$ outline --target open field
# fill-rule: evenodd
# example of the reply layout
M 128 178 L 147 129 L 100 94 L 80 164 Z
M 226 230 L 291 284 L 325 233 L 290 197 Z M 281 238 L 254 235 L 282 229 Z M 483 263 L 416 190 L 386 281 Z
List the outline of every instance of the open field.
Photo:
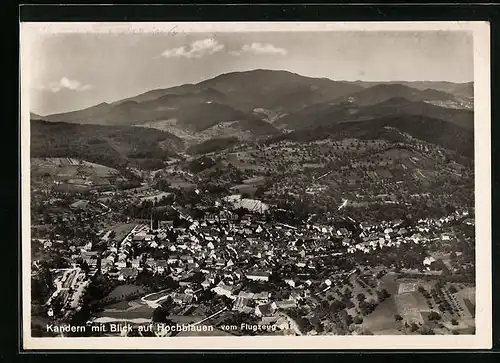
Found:
M 31 158 L 31 180 L 34 185 L 44 185 L 45 188 L 51 188 L 54 192 L 71 193 L 77 193 L 86 192 L 94 188 L 112 188 L 112 183 L 121 178 L 118 170 L 112 168 L 78 159 L 66 158 Z
M 243 195 L 246 194 L 253 196 L 255 193 L 257 189 L 256 187 L 251 185 L 245 184 L 240 184 L 232 187 L 231 188 L 232 191 Z
M 176 136 L 185 140 L 192 141 L 197 141 L 201 138 L 193 133 L 183 129 L 180 127 L 176 126 L 178 120 L 174 119 L 160 120 L 147 122 L 136 126 L 158 129 L 159 130 L 168 132 Z
M 117 241 L 122 241 L 130 232 L 136 225 L 137 224 L 131 223 L 119 223 L 121 224 L 117 224 L 106 227 L 109 230 L 113 230 L 116 234 L 114 239 Z
M 97 313 L 97 317 L 100 318 L 114 319 L 117 321 L 121 320 L 134 319 L 147 319 L 151 320 L 152 314 L 154 309 L 143 303 L 138 299 L 133 301 L 114 303 L 116 304 L 109 305 L 101 312 Z
M 87 174 L 105 178 L 114 175 L 119 174 L 118 170 L 106 166 L 77 159 L 69 158 L 31 158 L 31 168 L 36 172 L 53 174 L 59 176 L 74 176 L 82 174 Z
M 125 299 L 129 296 L 139 294 L 145 293 L 145 290 L 143 286 L 130 285 L 128 284 L 126 285 L 121 285 L 117 287 L 105 298 L 106 300 Z
M 395 320 L 395 314 L 396 308 L 394 298 L 392 296 L 387 299 L 379 304 L 373 312 L 367 316 L 366 315 L 363 319 L 362 327 L 376 334 L 380 334 L 380 331 L 391 329 L 397 329 L 401 327 L 401 323 Z
M 104 312 L 98 313 L 98 317 L 106 317 L 112 319 L 120 320 L 131 319 L 137 319 L 141 318 L 150 320 L 152 316 L 152 308 L 146 309 L 136 309 L 124 311 L 113 311 L 105 310 Z
M 228 162 L 237 168 L 241 170 L 246 170 L 261 171 L 265 170 L 265 165 L 262 165 L 262 163 L 251 155 L 252 153 L 249 151 L 243 151 L 241 152 L 228 154 L 227 159 Z

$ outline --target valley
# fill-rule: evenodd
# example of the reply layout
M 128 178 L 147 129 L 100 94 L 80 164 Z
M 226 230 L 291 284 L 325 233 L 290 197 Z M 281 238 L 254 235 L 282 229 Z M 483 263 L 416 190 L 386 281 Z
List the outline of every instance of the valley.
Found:
M 181 323 L 215 328 L 213 335 L 386 335 L 469 334 L 475 330 L 475 268 L 474 121 L 472 84 L 454 84 L 450 82 L 351 82 L 305 77 L 290 72 L 259 70 L 227 73 L 199 83 L 154 90 L 141 95 L 64 114 L 31 115 L 31 192 L 33 316 L 33 329 L 40 337 L 49 335 L 41 322 L 84 324 L 132 324 L 131 332 L 87 331 L 83 336 L 177 336 L 174 330 L 141 331 L 140 325 L 149 322 L 173 327 Z M 66 270 L 79 277 L 77 289 L 59 287 Z M 245 328 L 253 326 L 275 326 L 272 330 Z M 200 333 L 194 330 L 177 334 L 182 336 Z

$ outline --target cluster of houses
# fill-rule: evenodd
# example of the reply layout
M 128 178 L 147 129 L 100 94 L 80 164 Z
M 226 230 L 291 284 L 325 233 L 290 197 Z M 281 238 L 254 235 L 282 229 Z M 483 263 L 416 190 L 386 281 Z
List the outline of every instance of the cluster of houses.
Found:
M 235 285 L 244 277 L 251 281 L 269 281 L 272 271 L 280 266 L 293 265 L 300 270 L 313 270 L 321 265 L 321 256 L 328 255 L 332 256 L 357 252 L 370 253 L 375 250 L 388 247 L 396 247 L 408 243 L 426 243 L 431 240 L 439 239 L 446 240 L 450 238 L 450 234 L 439 234 L 439 229 L 448 223 L 469 218 L 467 212 L 457 212 L 449 216 L 438 219 L 420 219 L 415 226 L 403 226 L 403 221 L 382 222 L 378 224 L 368 223 L 360 223 L 356 233 L 345 227 L 326 226 L 309 223 L 300 228 L 278 223 L 269 223 L 263 220 L 261 216 L 248 214 L 236 220 L 230 217 L 210 214 L 199 220 L 190 219 L 184 227 L 175 227 L 170 223 L 163 223 L 155 229 L 147 225 L 136 226 L 121 242 L 110 242 L 107 250 L 102 254 L 92 250 L 92 243 L 87 243 L 73 258 L 82 258 L 88 265 L 92 273 L 99 269 L 121 280 L 134 279 L 144 267 L 157 274 L 168 274 L 176 280 L 182 280 L 196 272 L 204 273 L 205 279 L 201 284 L 202 288 L 212 288 L 216 282 L 223 281 Z M 290 276 L 283 275 L 279 277 L 292 287 L 301 283 Z M 427 266 L 434 261 L 428 259 L 422 262 Z M 109 237 L 109 232 L 100 237 L 105 240 Z
M 448 216 L 437 219 L 428 218 L 418 220 L 417 225 L 402 227 L 402 220 L 398 220 L 390 222 L 383 222 L 376 224 L 364 223 L 360 223 L 361 232 L 357 240 L 350 238 L 350 234 L 347 230 L 347 235 L 342 241 L 342 245 L 347 248 L 347 253 L 355 253 L 358 251 L 365 253 L 370 253 L 378 249 L 390 247 L 398 247 L 403 244 L 407 244 L 411 243 L 418 244 L 423 244 L 440 239 L 444 241 L 449 241 L 453 236 L 448 233 L 441 233 L 442 228 L 450 223 L 458 221 L 465 223 L 469 220 L 467 211 L 456 212 Z M 422 262 L 426 265 L 430 265 L 435 260 L 427 258 Z M 344 234 L 338 229 L 339 236 Z
M 107 247 L 104 252 L 95 251 L 91 242 L 79 247 L 69 246 L 75 266 L 80 261 L 85 262 L 91 275 L 98 271 L 119 280 L 133 282 L 143 269 L 165 276 L 169 276 L 178 283 L 178 287 L 169 294 L 178 305 L 187 306 L 198 300 L 201 294 L 208 290 L 232 300 L 232 309 L 264 318 L 276 317 L 278 311 L 296 307 L 299 301 L 307 299 L 332 286 L 342 271 L 338 266 L 325 263 L 325 259 L 358 252 L 370 253 L 380 248 L 397 247 L 406 243 L 424 243 L 437 238 L 448 240 L 454 236 L 439 233 L 440 228 L 452 222 L 464 222 L 470 219 L 467 212 L 457 212 L 447 217 L 421 220 L 414 226 L 405 226 L 401 220 L 381 223 L 353 223 L 355 230 L 341 225 L 315 224 L 309 220 L 301 226 L 292 226 L 275 222 L 268 222 L 262 214 L 246 214 L 237 218 L 224 209 L 216 213 L 206 213 L 204 217 L 196 220 L 188 216 L 184 218 L 185 223 L 162 222 L 149 225 L 137 225 L 122 241 L 115 241 L 109 232 L 102 231 L 100 237 Z M 264 285 L 267 291 L 255 293 L 251 291 L 250 284 Z M 290 291 L 286 294 L 279 294 L 277 283 L 285 283 Z M 428 267 L 435 261 L 429 258 L 422 263 Z

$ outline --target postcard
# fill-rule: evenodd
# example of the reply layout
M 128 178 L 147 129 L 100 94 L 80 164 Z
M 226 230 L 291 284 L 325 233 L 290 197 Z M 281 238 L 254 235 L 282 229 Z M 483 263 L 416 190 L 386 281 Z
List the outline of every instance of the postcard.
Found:
M 57 23 L 21 23 L 22 251 L 22 325 L 24 350 L 95 349 L 192 350 L 313 349 L 475 349 L 491 347 L 491 264 L 490 51 L 488 22 L 355 22 Z

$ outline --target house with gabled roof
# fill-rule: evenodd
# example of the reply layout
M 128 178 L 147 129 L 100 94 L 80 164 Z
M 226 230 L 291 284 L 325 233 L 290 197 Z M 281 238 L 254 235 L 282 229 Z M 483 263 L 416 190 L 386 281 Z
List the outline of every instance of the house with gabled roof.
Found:
M 249 310 L 249 307 L 251 310 L 251 304 L 252 300 L 246 297 L 245 297 L 238 295 L 235 300 L 234 304 L 233 305 L 233 310 L 239 311 L 241 312 Z
M 293 299 L 290 299 L 286 300 L 276 301 L 276 306 L 280 309 L 288 309 L 297 307 L 297 301 Z
M 218 285 L 213 288 L 212 287 L 212 291 L 218 295 L 225 296 L 231 299 L 237 298 L 233 295 L 236 289 L 236 286 L 232 285 L 228 285 L 220 283 Z
M 265 316 L 269 316 L 273 315 L 276 311 L 277 307 L 276 303 L 272 302 L 274 303 L 270 303 L 259 305 L 256 307 L 254 312 L 257 316 L 261 317 Z

